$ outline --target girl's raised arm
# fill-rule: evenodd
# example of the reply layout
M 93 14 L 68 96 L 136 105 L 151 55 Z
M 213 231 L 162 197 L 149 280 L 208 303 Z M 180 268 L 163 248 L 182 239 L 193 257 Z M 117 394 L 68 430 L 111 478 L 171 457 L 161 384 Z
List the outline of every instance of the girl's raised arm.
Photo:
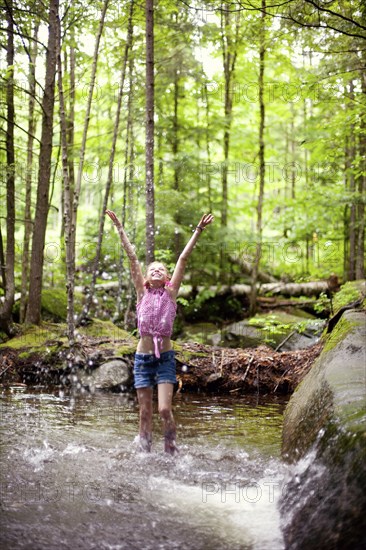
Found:
M 208 225 L 212 222 L 214 218 L 212 214 L 206 214 L 202 216 L 202 217 L 193 234 L 191 238 L 180 255 L 175 268 L 171 281 L 172 289 L 176 297 L 178 293 L 179 288 L 183 279 L 186 263 L 201 233 L 205 228 Z
M 106 209 L 106 213 L 110 218 L 117 229 L 119 234 L 122 245 L 129 259 L 130 266 L 132 279 L 136 290 L 137 296 L 138 302 L 142 297 L 144 293 L 144 278 L 142 272 L 141 267 L 136 254 L 134 248 L 130 242 L 125 232 L 121 223 L 114 212 Z

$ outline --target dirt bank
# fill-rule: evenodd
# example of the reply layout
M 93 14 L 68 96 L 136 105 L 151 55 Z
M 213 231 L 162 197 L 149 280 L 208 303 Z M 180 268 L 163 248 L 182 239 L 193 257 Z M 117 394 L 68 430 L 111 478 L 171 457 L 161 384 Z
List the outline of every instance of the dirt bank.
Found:
M 302 350 L 281 353 L 263 345 L 256 348 L 231 349 L 194 343 L 174 344 L 177 361 L 178 391 L 198 391 L 240 394 L 251 392 L 266 394 L 280 393 L 285 394 L 292 393 L 299 382 L 306 374 L 321 350 L 321 344 Z M 71 385 L 74 375 L 81 369 L 94 370 L 110 358 L 123 357 L 132 370 L 133 354 L 137 340 L 124 331 L 114 330 L 99 321 L 92 327 L 88 327 L 79 333 L 78 344 L 72 354 L 68 348 L 60 327 L 55 325 L 44 327 L 42 334 L 38 330 L 36 342 L 30 336 L 30 331 L 0 346 L 0 384 L 14 384 L 42 385 L 55 384 Z M 131 385 L 123 388 L 125 392 L 133 389 Z

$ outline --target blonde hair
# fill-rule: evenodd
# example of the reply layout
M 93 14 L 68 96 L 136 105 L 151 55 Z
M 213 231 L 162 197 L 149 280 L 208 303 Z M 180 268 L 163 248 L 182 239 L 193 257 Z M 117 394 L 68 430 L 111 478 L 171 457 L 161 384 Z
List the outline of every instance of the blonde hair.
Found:
M 146 269 L 146 273 L 144 282 L 144 286 L 147 288 L 151 287 L 150 286 L 149 282 L 146 279 L 147 273 L 151 266 L 152 266 L 155 264 L 157 264 L 163 266 L 164 269 L 166 274 L 167 281 L 165 281 L 165 286 L 171 286 L 170 279 L 171 277 L 169 273 L 167 268 L 163 262 L 158 261 L 154 261 L 147 265 Z

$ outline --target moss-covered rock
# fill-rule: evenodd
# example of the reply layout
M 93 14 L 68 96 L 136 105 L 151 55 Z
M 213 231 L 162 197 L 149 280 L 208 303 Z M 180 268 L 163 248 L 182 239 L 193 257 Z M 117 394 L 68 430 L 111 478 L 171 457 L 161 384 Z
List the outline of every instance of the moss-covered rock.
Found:
M 366 377 L 365 367 L 366 312 L 350 310 L 344 313 L 341 320 L 330 335 L 320 356 L 291 398 L 285 412 L 282 449 L 285 460 L 296 464 L 283 492 L 282 511 L 284 518 L 284 531 L 287 548 L 295 550 L 304 548 L 308 550 L 342 548 L 364 548 L 366 544 L 366 520 L 364 512 L 366 508 Z
M 40 326 L 28 325 L 23 325 L 18 331 L 17 335 L 0 344 L 0 349 L 9 348 L 13 350 L 22 350 L 22 356 L 23 358 L 31 355 L 35 353 L 49 353 L 56 349 L 62 345 L 66 344 L 67 339 L 65 333 L 66 327 L 67 326 L 49 323 L 44 323 Z
M 115 325 L 112 321 L 106 320 L 93 319 L 92 322 L 84 326 L 82 326 L 77 329 L 78 333 L 89 337 L 96 338 L 107 338 L 113 341 L 128 339 L 133 343 L 137 343 L 137 339 L 128 332 L 122 329 Z
M 221 334 L 220 330 L 214 323 L 204 322 L 199 322 L 194 324 L 184 324 L 184 328 L 178 339 L 181 342 L 196 342 L 204 344 L 215 345 L 221 345 Z
M 43 289 L 41 299 L 41 310 L 43 319 L 57 322 L 60 321 L 66 321 L 67 313 L 67 296 L 65 288 L 56 288 Z M 78 315 L 81 311 L 84 297 L 80 292 L 75 292 L 75 301 L 74 303 L 75 311 Z
M 23 325 L 18 328 L 18 334 L 0 345 L 0 353 L 9 350 L 16 352 L 21 368 L 27 368 L 31 379 L 31 371 L 48 367 L 54 370 L 65 368 L 65 363 L 70 351 L 67 335 L 67 325 L 63 323 L 53 323 L 45 321 L 39 326 Z M 75 332 L 76 345 L 71 357 L 75 364 L 82 365 L 87 363 L 89 356 L 98 357 L 98 362 L 102 362 L 107 357 L 130 355 L 135 351 L 137 344 L 137 339 L 127 332 L 117 327 L 110 321 L 102 321 L 95 319 L 86 326 L 77 328 Z
M 317 342 L 324 324 L 323 320 L 316 319 L 312 316 L 303 312 L 297 316 L 297 310 L 293 308 L 292 312 L 277 310 L 275 312 L 261 313 L 249 319 L 245 319 L 227 326 L 222 331 L 221 345 L 229 347 L 256 347 L 264 343 L 275 348 L 283 342 L 281 346 L 282 351 L 300 349 L 312 346 Z M 286 336 L 291 336 L 288 340 L 284 342 Z

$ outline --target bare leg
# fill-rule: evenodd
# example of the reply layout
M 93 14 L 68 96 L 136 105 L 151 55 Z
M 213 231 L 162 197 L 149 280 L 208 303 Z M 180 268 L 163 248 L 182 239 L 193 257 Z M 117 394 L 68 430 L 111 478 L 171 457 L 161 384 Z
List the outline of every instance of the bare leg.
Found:
M 163 422 L 165 446 L 165 451 L 172 455 L 179 451 L 176 446 L 176 428 L 172 410 L 172 401 L 174 385 L 170 383 L 162 383 L 158 385 L 158 401 L 159 413 Z
M 139 427 L 140 445 L 142 450 L 149 452 L 151 451 L 152 437 L 152 427 L 153 405 L 152 396 L 153 398 L 153 388 L 148 387 L 146 388 L 141 388 L 137 389 L 137 394 L 140 410 L 140 420 Z

